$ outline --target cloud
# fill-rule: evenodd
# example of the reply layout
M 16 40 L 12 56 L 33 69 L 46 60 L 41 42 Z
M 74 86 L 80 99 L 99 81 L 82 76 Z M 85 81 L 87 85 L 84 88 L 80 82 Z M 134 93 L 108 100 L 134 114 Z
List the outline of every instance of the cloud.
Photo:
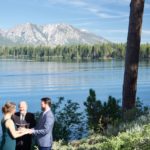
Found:
M 125 5 L 126 3 L 126 5 L 129 4 L 130 4 L 131 0 L 101 0 L 101 3 L 106 4 L 112 4 L 121 5 Z
M 73 24 L 79 27 L 83 28 L 91 29 L 91 31 L 97 34 L 102 35 L 100 34 L 105 35 L 105 39 L 107 37 L 112 40 L 115 41 L 121 40 L 122 41 L 126 41 L 127 35 L 128 33 L 127 22 L 129 22 L 129 11 L 130 7 L 129 7 L 131 0 L 102 0 L 98 1 L 94 0 L 48 0 L 50 4 L 59 5 L 67 5 L 73 7 L 75 7 L 81 9 L 89 15 L 91 17 L 72 18 L 71 21 L 75 21 Z M 103 21 L 107 20 L 107 22 L 112 22 L 112 24 L 122 22 L 122 25 L 125 21 L 125 25 L 124 29 L 111 29 L 111 27 L 107 29 L 92 29 L 90 26 L 95 23 L 93 22 L 101 19 Z M 150 36 L 150 30 L 142 30 L 142 38 L 143 38 L 147 37 L 149 40 Z M 150 0 L 146 0 L 145 3 L 145 10 L 146 8 L 148 12 L 149 10 L 150 6 Z M 150 14 L 147 12 L 148 13 L 144 13 L 144 16 L 148 16 L 148 18 Z
M 103 6 L 98 6 L 91 4 L 87 4 L 86 10 L 87 10 L 95 15 L 100 18 L 105 19 L 114 19 L 123 18 L 127 18 L 129 15 L 129 13 L 127 12 L 128 13 L 119 11 L 114 11 L 114 9 L 111 10 L 110 8 L 102 7 Z
M 75 26 L 87 26 L 92 24 L 92 22 L 90 21 L 88 22 L 84 22 L 74 23 Z
M 112 33 L 125 33 L 125 34 L 129 31 L 125 29 L 113 29 L 111 30 L 107 30 L 107 32 Z
M 149 36 L 150 39 L 150 30 L 142 30 L 142 35 L 147 36 Z
M 86 29 L 82 28 L 82 29 L 79 30 L 83 32 L 89 33 L 90 32 Z
M 83 6 L 87 5 L 87 3 L 81 0 L 72 0 L 68 3 L 78 6 Z
M 127 38 L 128 30 L 126 29 L 113 29 L 115 30 L 111 29 L 104 29 L 106 30 L 95 29 L 94 32 L 100 34 L 98 35 L 102 35 L 105 34 L 105 38 L 113 42 L 125 42 Z M 150 41 L 150 30 L 142 30 L 142 34 L 141 39 L 142 43 L 145 43 Z
M 85 6 L 86 4 L 87 3 L 83 0 L 48 0 L 49 3 L 54 4 L 59 4 L 70 5 L 81 6 Z
M 121 33 L 125 34 L 129 31 L 125 29 L 102 29 L 104 30 L 100 29 L 96 29 L 93 31 L 98 32 L 99 32 L 103 33 L 101 32 L 109 34 L 114 34 L 115 33 L 116 34 Z
M 109 9 L 111 8 L 107 8 L 101 5 L 107 2 L 103 1 L 105 0 L 100 1 L 102 2 L 99 6 L 95 5 L 93 4 L 95 3 L 92 3 L 86 0 L 49 0 L 49 3 L 54 4 L 72 5 L 73 6 L 82 8 L 87 11 L 95 15 L 100 18 L 105 19 L 113 19 L 124 18 L 128 17 L 128 13 L 116 11 Z M 118 1 L 118 2 L 121 0 L 109 0 L 109 3 L 114 3 Z M 125 1 L 129 1 L 127 0 L 122 0 Z
M 95 29 L 95 31 L 109 33 L 117 33 L 115 34 L 120 33 L 127 34 L 128 32 L 128 30 L 126 29 L 105 29 L 103 30 L 99 29 Z M 146 36 L 150 36 L 150 30 L 144 30 L 146 29 L 142 30 L 142 35 Z
M 98 14 L 97 12 L 97 16 L 101 17 L 99 18 L 108 19 L 116 19 L 120 18 L 123 19 L 124 17 L 124 19 L 128 17 L 128 15 L 118 15 L 120 14 L 116 15 L 112 15 L 107 13 L 103 13 L 99 12 Z

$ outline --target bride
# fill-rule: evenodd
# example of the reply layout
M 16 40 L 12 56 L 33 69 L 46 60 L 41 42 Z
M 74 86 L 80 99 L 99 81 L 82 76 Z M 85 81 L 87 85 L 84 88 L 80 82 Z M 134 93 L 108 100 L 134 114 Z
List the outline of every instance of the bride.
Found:
M 0 150 L 15 150 L 16 146 L 16 143 L 15 138 L 17 138 L 29 133 L 28 130 L 23 130 L 17 131 L 14 123 L 12 119 L 11 118 L 13 114 L 14 114 L 16 110 L 16 106 L 15 103 L 9 102 L 8 102 L 2 107 L 2 111 L 4 115 L 2 121 L 1 120 L 2 132 L 2 139 L 0 147 Z

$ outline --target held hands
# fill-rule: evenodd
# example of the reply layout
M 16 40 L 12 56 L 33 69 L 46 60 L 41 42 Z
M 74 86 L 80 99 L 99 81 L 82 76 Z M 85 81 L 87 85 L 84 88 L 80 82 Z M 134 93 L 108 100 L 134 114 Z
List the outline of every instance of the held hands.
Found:
M 33 134 L 34 130 L 32 129 L 26 129 L 28 130 L 28 134 Z
M 20 134 L 25 134 L 23 135 L 28 134 L 32 134 L 33 132 L 33 130 L 32 129 L 20 128 L 18 130 Z
M 26 128 L 24 127 L 20 127 L 19 126 L 18 131 L 22 132 L 26 130 Z

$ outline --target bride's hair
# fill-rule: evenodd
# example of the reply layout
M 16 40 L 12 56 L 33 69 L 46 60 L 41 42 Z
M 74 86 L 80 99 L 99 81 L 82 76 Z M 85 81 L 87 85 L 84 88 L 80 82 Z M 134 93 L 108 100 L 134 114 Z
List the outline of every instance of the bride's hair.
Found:
M 16 104 L 12 102 L 8 102 L 2 107 L 2 111 L 4 114 L 12 112 L 16 107 Z

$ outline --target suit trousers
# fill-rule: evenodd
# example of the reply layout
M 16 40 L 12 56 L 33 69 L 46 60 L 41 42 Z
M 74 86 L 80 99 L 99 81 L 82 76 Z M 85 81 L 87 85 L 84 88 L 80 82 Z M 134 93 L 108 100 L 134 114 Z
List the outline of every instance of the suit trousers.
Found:
M 51 150 L 51 147 L 39 147 L 39 150 Z

